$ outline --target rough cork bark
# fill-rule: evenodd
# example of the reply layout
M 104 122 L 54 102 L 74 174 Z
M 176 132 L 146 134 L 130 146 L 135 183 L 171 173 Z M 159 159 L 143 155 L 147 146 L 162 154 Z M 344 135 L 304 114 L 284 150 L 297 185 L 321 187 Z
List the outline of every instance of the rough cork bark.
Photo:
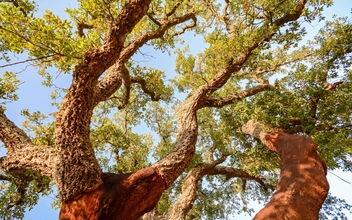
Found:
M 326 178 L 327 170 L 326 164 L 318 155 L 316 145 L 312 139 L 304 136 L 288 134 L 280 131 L 275 131 L 263 123 L 250 121 L 242 127 L 244 133 L 249 134 L 259 139 L 271 150 L 278 154 L 281 160 L 281 170 L 277 188 L 269 203 L 254 217 L 254 220 L 264 220 L 271 219 L 280 220 L 287 219 L 316 220 L 319 216 L 319 212 L 324 201 L 327 196 L 329 189 L 329 185 Z

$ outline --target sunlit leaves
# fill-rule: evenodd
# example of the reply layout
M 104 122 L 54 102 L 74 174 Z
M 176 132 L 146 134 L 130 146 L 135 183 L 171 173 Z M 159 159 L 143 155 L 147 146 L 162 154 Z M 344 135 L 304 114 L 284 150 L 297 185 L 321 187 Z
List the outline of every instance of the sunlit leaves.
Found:
M 30 58 L 34 61 L 34 65 L 44 69 L 51 66 L 54 66 L 60 69 L 64 72 L 68 72 L 81 56 L 84 48 L 79 48 L 79 42 L 73 41 L 72 36 L 72 27 L 70 22 L 66 20 L 63 20 L 48 10 L 44 13 L 43 18 L 37 18 L 32 14 L 26 15 L 24 14 L 11 4 L 1 4 L 1 11 L 0 35 L 2 40 L 1 47 L 3 53 L 12 52 L 19 54 L 27 52 Z
M 27 134 L 31 136 L 34 143 L 35 144 L 40 146 L 42 145 L 46 145 L 54 147 L 55 146 L 54 135 L 54 127 L 53 122 L 48 120 L 48 116 L 45 115 L 39 112 L 39 111 L 31 113 L 27 110 L 22 110 L 21 114 L 26 117 L 26 119 L 22 124 L 23 127 Z
M 12 101 L 16 101 L 18 98 L 17 94 L 15 93 L 18 88 L 20 81 L 17 79 L 16 74 L 15 74 L 11 72 L 5 71 L 0 79 L 0 104 L 1 102 Z
M 50 185 L 50 179 L 46 177 L 36 175 L 30 171 L 26 172 L 26 176 L 27 180 L 36 179 L 31 181 L 17 179 L 8 175 L 7 177 L 9 181 L 0 181 L 0 216 L 4 219 L 23 219 L 26 210 L 31 210 L 33 206 L 37 204 L 38 201 L 41 196 L 46 196 L 53 192 L 52 189 L 53 185 Z M 4 175 L 1 171 L 0 175 Z

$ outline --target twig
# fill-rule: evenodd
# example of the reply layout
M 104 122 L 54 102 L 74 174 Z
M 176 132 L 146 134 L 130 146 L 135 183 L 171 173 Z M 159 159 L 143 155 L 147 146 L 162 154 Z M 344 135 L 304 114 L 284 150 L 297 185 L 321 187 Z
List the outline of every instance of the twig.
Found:
M 34 58 L 21 61 L 7 64 L 0 66 L 0 68 L 9 67 L 7 66 L 12 66 L 28 62 L 40 60 L 52 57 L 53 57 L 57 54 L 53 54 L 55 55 L 51 55 L 40 57 Z

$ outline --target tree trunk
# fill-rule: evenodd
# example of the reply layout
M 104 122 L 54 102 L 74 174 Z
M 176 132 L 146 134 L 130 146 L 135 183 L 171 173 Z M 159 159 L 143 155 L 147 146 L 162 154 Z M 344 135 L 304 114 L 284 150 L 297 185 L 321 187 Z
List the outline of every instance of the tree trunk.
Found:
M 161 177 L 155 168 L 144 168 L 134 173 L 124 174 L 103 173 L 101 177 L 103 182 L 99 187 L 89 192 L 82 193 L 79 197 L 63 203 L 60 213 L 59 220 L 105 220 L 109 219 L 120 220 L 131 220 L 138 219 L 145 213 L 152 210 L 159 200 L 166 187 L 165 181 Z
M 277 190 L 272 197 L 270 201 L 254 218 L 254 220 L 269 219 L 275 219 L 279 220 L 288 219 L 313 220 L 318 219 L 320 210 L 324 201 L 327 196 L 329 188 L 328 182 L 326 178 L 327 170 L 325 162 L 321 159 L 317 153 L 317 147 L 313 140 L 307 137 L 298 135 L 292 135 L 279 131 L 275 131 L 263 123 L 249 121 L 242 129 L 244 133 L 249 134 L 261 140 L 268 148 L 278 154 L 281 160 L 281 170 Z

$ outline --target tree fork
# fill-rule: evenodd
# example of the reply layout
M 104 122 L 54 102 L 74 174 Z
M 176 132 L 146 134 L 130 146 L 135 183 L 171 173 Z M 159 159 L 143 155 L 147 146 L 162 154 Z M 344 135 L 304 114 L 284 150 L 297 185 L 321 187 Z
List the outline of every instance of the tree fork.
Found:
M 243 132 L 257 138 L 271 150 L 278 154 L 281 160 L 281 171 L 277 189 L 269 202 L 254 218 L 254 220 L 271 219 L 278 219 L 276 220 L 289 219 L 314 220 L 318 219 L 320 210 L 329 190 L 329 185 L 326 178 L 327 170 L 325 162 L 318 155 L 316 145 L 313 140 L 305 136 L 288 134 L 274 129 L 263 123 L 250 120 L 241 128 Z

